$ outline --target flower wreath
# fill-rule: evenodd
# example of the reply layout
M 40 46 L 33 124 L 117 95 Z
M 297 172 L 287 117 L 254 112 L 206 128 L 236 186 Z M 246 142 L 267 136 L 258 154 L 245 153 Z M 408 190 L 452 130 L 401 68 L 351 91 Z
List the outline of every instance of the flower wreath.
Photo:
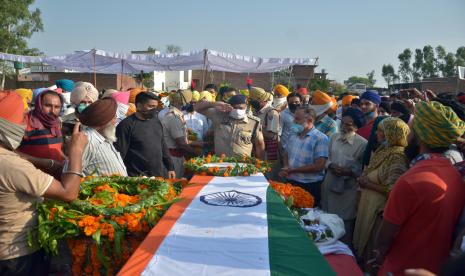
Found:
M 205 175 L 226 177 L 231 176 L 249 176 L 260 172 L 263 173 L 270 172 L 271 168 L 267 161 L 263 161 L 257 158 L 244 156 L 242 157 L 227 157 L 223 154 L 219 156 L 209 154 L 207 156 L 191 158 L 184 163 L 185 169 L 189 172 L 199 175 Z M 230 163 L 235 164 L 224 167 L 216 166 L 208 167 L 204 165 L 211 163 Z

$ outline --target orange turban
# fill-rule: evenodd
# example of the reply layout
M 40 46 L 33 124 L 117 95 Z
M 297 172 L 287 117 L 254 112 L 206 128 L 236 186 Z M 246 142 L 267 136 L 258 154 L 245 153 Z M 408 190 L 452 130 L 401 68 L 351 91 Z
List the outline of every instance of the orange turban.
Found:
M 347 95 L 343 97 L 342 100 L 342 106 L 350 106 L 352 101 L 355 97 L 356 96 L 351 95 Z
M 20 95 L 12 91 L 0 91 L 0 118 L 4 119 L 12 123 L 17 124 L 24 124 L 24 105 L 23 100 Z
M 130 103 L 135 103 L 135 99 L 138 94 L 146 90 L 141 87 L 135 87 L 137 88 L 133 88 L 130 92 L 129 104 Z
M 325 105 L 331 102 L 332 102 L 332 98 L 327 94 L 319 90 L 317 90 L 313 93 L 312 100 L 312 105 Z
M 333 104 L 332 105 L 330 108 L 330 110 L 334 113 L 336 113 L 338 107 L 337 100 L 333 97 L 331 97 L 331 100 Z
M 279 84 L 274 87 L 274 92 L 279 94 L 285 97 L 287 97 L 289 93 L 289 92 L 288 88 L 283 85 Z
M 135 113 L 136 112 L 136 108 L 135 104 L 131 103 L 129 103 L 128 106 L 128 110 L 126 114 L 126 116 L 129 116 Z

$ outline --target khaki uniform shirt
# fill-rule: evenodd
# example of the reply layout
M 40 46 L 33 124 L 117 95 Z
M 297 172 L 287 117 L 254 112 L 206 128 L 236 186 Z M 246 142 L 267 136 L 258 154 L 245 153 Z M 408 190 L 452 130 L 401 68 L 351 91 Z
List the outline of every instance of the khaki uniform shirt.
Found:
M 178 109 L 174 107 L 170 107 L 169 110 L 163 118 L 162 123 L 164 131 L 164 136 L 166 144 L 169 149 L 175 149 L 179 147 L 176 144 L 176 139 L 184 137 L 187 142 L 187 128 L 183 113 Z
M 24 256 L 32 253 L 38 249 L 32 250 L 27 244 L 27 234 L 38 224 L 35 206 L 37 202 L 42 200 L 42 197 L 53 181 L 53 177 L 35 168 L 33 164 L 23 159 L 13 152 L 0 147 L 0 247 L 0 260 L 5 260 Z
M 260 121 L 262 125 L 262 130 L 264 131 L 268 131 L 277 134 L 280 132 L 279 115 L 278 111 L 274 108 L 270 106 L 264 108 L 257 113 L 257 117 L 260 118 Z
M 248 114 L 243 120 L 237 120 L 230 117 L 228 113 L 220 112 L 212 108 L 207 110 L 205 114 L 208 118 L 212 120 L 214 133 L 215 150 L 215 154 L 219 155 L 224 154 L 231 157 L 251 156 L 254 143 L 257 139 L 263 140 L 263 135 L 261 129 L 260 119 L 254 116 Z

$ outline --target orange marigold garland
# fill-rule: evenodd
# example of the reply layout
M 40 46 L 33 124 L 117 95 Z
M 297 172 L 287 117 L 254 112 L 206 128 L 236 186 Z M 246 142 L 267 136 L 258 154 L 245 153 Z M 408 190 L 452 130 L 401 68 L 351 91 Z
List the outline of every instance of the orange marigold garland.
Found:
M 37 230 L 29 233 L 29 245 L 34 246 L 41 246 L 48 254 L 58 254 L 58 240 L 67 240 L 73 258 L 72 275 L 101 275 L 99 274 L 114 275 L 128 259 L 153 226 L 158 222 L 171 203 L 175 202 L 183 187 L 187 184 L 185 179 L 165 180 L 161 178 L 136 178 L 116 176 L 109 177 L 87 177 L 82 179 L 80 192 L 78 200 L 70 203 L 48 200 L 38 205 L 39 225 Z
M 224 154 L 219 156 L 208 154 L 207 156 L 191 158 L 184 163 L 186 171 L 191 172 L 195 174 L 225 177 L 232 176 L 249 176 L 260 172 L 263 173 L 270 172 L 271 168 L 267 161 L 263 161 L 259 159 L 251 157 L 226 157 Z M 235 165 L 223 166 L 207 166 L 212 163 L 216 163 L 220 164 L 225 163 L 231 163 Z
M 308 192 L 300 187 L 293 185 L 289 183 L 283 183 L 274 181 L 270 181 L 272 188 L 286 200 L 291 199 L 292 206 L 298 208 L 312 208 L 314 205 L 314 197 Z

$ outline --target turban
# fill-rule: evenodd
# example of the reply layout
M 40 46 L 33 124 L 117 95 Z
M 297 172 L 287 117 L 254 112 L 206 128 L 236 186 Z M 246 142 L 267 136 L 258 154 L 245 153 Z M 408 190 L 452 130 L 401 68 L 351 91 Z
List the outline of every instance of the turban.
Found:
M 304 96 L 308 94 L 308 91 L 306 87 L 302 87 L 298 89 L 297 88 L 297 93 L 298 93 Z
M 404 115 L 410 115 L 411 113 L 411 112 L 408 108 L 403 102 L 399 101 L 394 101 L 391 105 L 391 111 L 394 110 L 395 110 L 399 112 Z
M 200 100 L 200 93 L 198 91 L 194 90 L 193 92 L 192 90 L 192 101 L 196 101 L 196 102 Z
M 246 96 L 242 95 L 243 94 L 239 94 L 231 97 L 228 102 L 230 105 L 245 104 L 247 99 Z
M 23 124 L 24 120 L 24 104 L 22 99 L 20 95 L 11 91 L 2 91 L 0 94 L 0 117 L 15 124 Z
M 338 104 L 336 99 L 333 97 L 331 97 L 332 106 L 330 108 L 333 113 L 336 113 L 338 108 Z
M 203 91 L 199 93 L 200 98 L 199 100 L 205 99 L 208 102 L 212 102 L 214 101 L 213 96 L 209 91 Z
M 134 88 L 130 90 L 130 95 L 129 102 L 131 103 L 135 103 L 135 99 L 137 95 L 141 92 L 145 91 L 146 90 L 141 87 L 136 87 L 138 88 Z
M 361 110 L 353 108 L 349 108 L 343 113 L 342 117 L 347 117 L 345 116 L 351 117 L 354 123 L 357 127 L 358 128 L 360 128 L 364 126 L 366 122 L 364 113 Z
M 59 79 L 61 80 L 57 80 L 55 83 L 57 87 L 57 88 L 61 88 L 62 90 L 70 92 L 74 89 L 75 85 L 74 81 L 67 79 Z
M 381 102 L 381 98 L 376 91 L 372 90 L 368 90 L 361 95 L 360 100 L 364 99 L 369 101 L 377 105 L 379 105 Z
M 351 95 L 347 95 L 343 97 L 342 100 L 342 106 L 350 106 L 352 101 L 355 97 L 356 96 Z
M 0 92 L 0 143 L 6 147 L 10 150 L 16 149 L 20 144 L 24 135 L 25 130 L 24 119 L 25 118 L 24 113 L 23 101 L 21 97 L 17 94 L 11 91 L 10 92 L 4 91 L 6 92 Z
M 239 93 L 247 97 L 249 96 L 249 90 L 247 89 L 242 89 L 238 91 L 240 92 Z
M 102 96 L 102 98 L 109 97 L 114 93 L 118 92 L 117 90 L 113 89 L 109 89 L 105 90 L 105 91 Z
M 117 109 L 117 102 L 112 98 L 105 98 L 97 101 L 88 106 L 79 116 L 79 120 L 81 121 L 83 125 L 94 128 L 101 127 L 105 126 L 112 121 L 115 117 Z
M 128 105 L 129 101 L 130 93 L 128 92 L 114 92 L 116 93 L 112 93 L 111 96 L 113 98 L 119 103 L 126 105 Z
M 388 117 L 380 122 L 378 126 L 383 131 L 387 144 L 391 147 L 395 146 L 406 147 L 408 144 L 408 136 L 410 132 L 409 126 L 401 119 L 392 117 Z
M 273 96 L 271 93 L 267 92 L 262 88 L 256 87 L 251 87 L 250 92 L 249 90 L 249 95 L 251 99 L 261 101 L 271 101 L 273 100 Z
M 136 112 L 136 108 L 134 104 L 133 103 L 129 103 L 128 106 L 128 110 L 126 114 L 126 116 L 129 116 L 135 113 Z
M 429 103 L 423 102 L 419 102 L 416 106 L 416 111 L 413 123 L 413 128 L 418 139 L 430 148 L 435 148 L 448 147 L 457 140 L 460 136 L 462 136 L 465 130 L 465 123 L 459 119 L 455 112 L 449 107 L 445 106 L 438 102 L 433 101 Z
M 24 105 L 24 109 L 28 109 L 28 105 L 31 101 L 32 103 L 33 93 L 31 89 L 16 89 L 15 92 L 20 95 L 23 101 Z
M 289 93 L 289 92 L 288 88 L 283 85 L 279 84 L 274 87 L 274 92 L 280 94 L 282 96 L 287 97 Z
M 325 105 L 333 102 L 331 97 L 327 94 L 319 90 L 317 90 L 313 93 L 312 100 L 312 105 Z
M 99 93 L 97 89 L 90 83 L 86 82 L 79 82 L 74 88 L 71 93 L 71 95 L 70 99 L 72 104 L 77 105 L 86 98 L 93 102 L 97 101 L 98 99 Z
M 187 89 L 181 91 L 172 93 L 169 96 L 169 102 L 175 106 L 182 106 L 186 105 L 192 101 L 193 95 L 192 91 Z

